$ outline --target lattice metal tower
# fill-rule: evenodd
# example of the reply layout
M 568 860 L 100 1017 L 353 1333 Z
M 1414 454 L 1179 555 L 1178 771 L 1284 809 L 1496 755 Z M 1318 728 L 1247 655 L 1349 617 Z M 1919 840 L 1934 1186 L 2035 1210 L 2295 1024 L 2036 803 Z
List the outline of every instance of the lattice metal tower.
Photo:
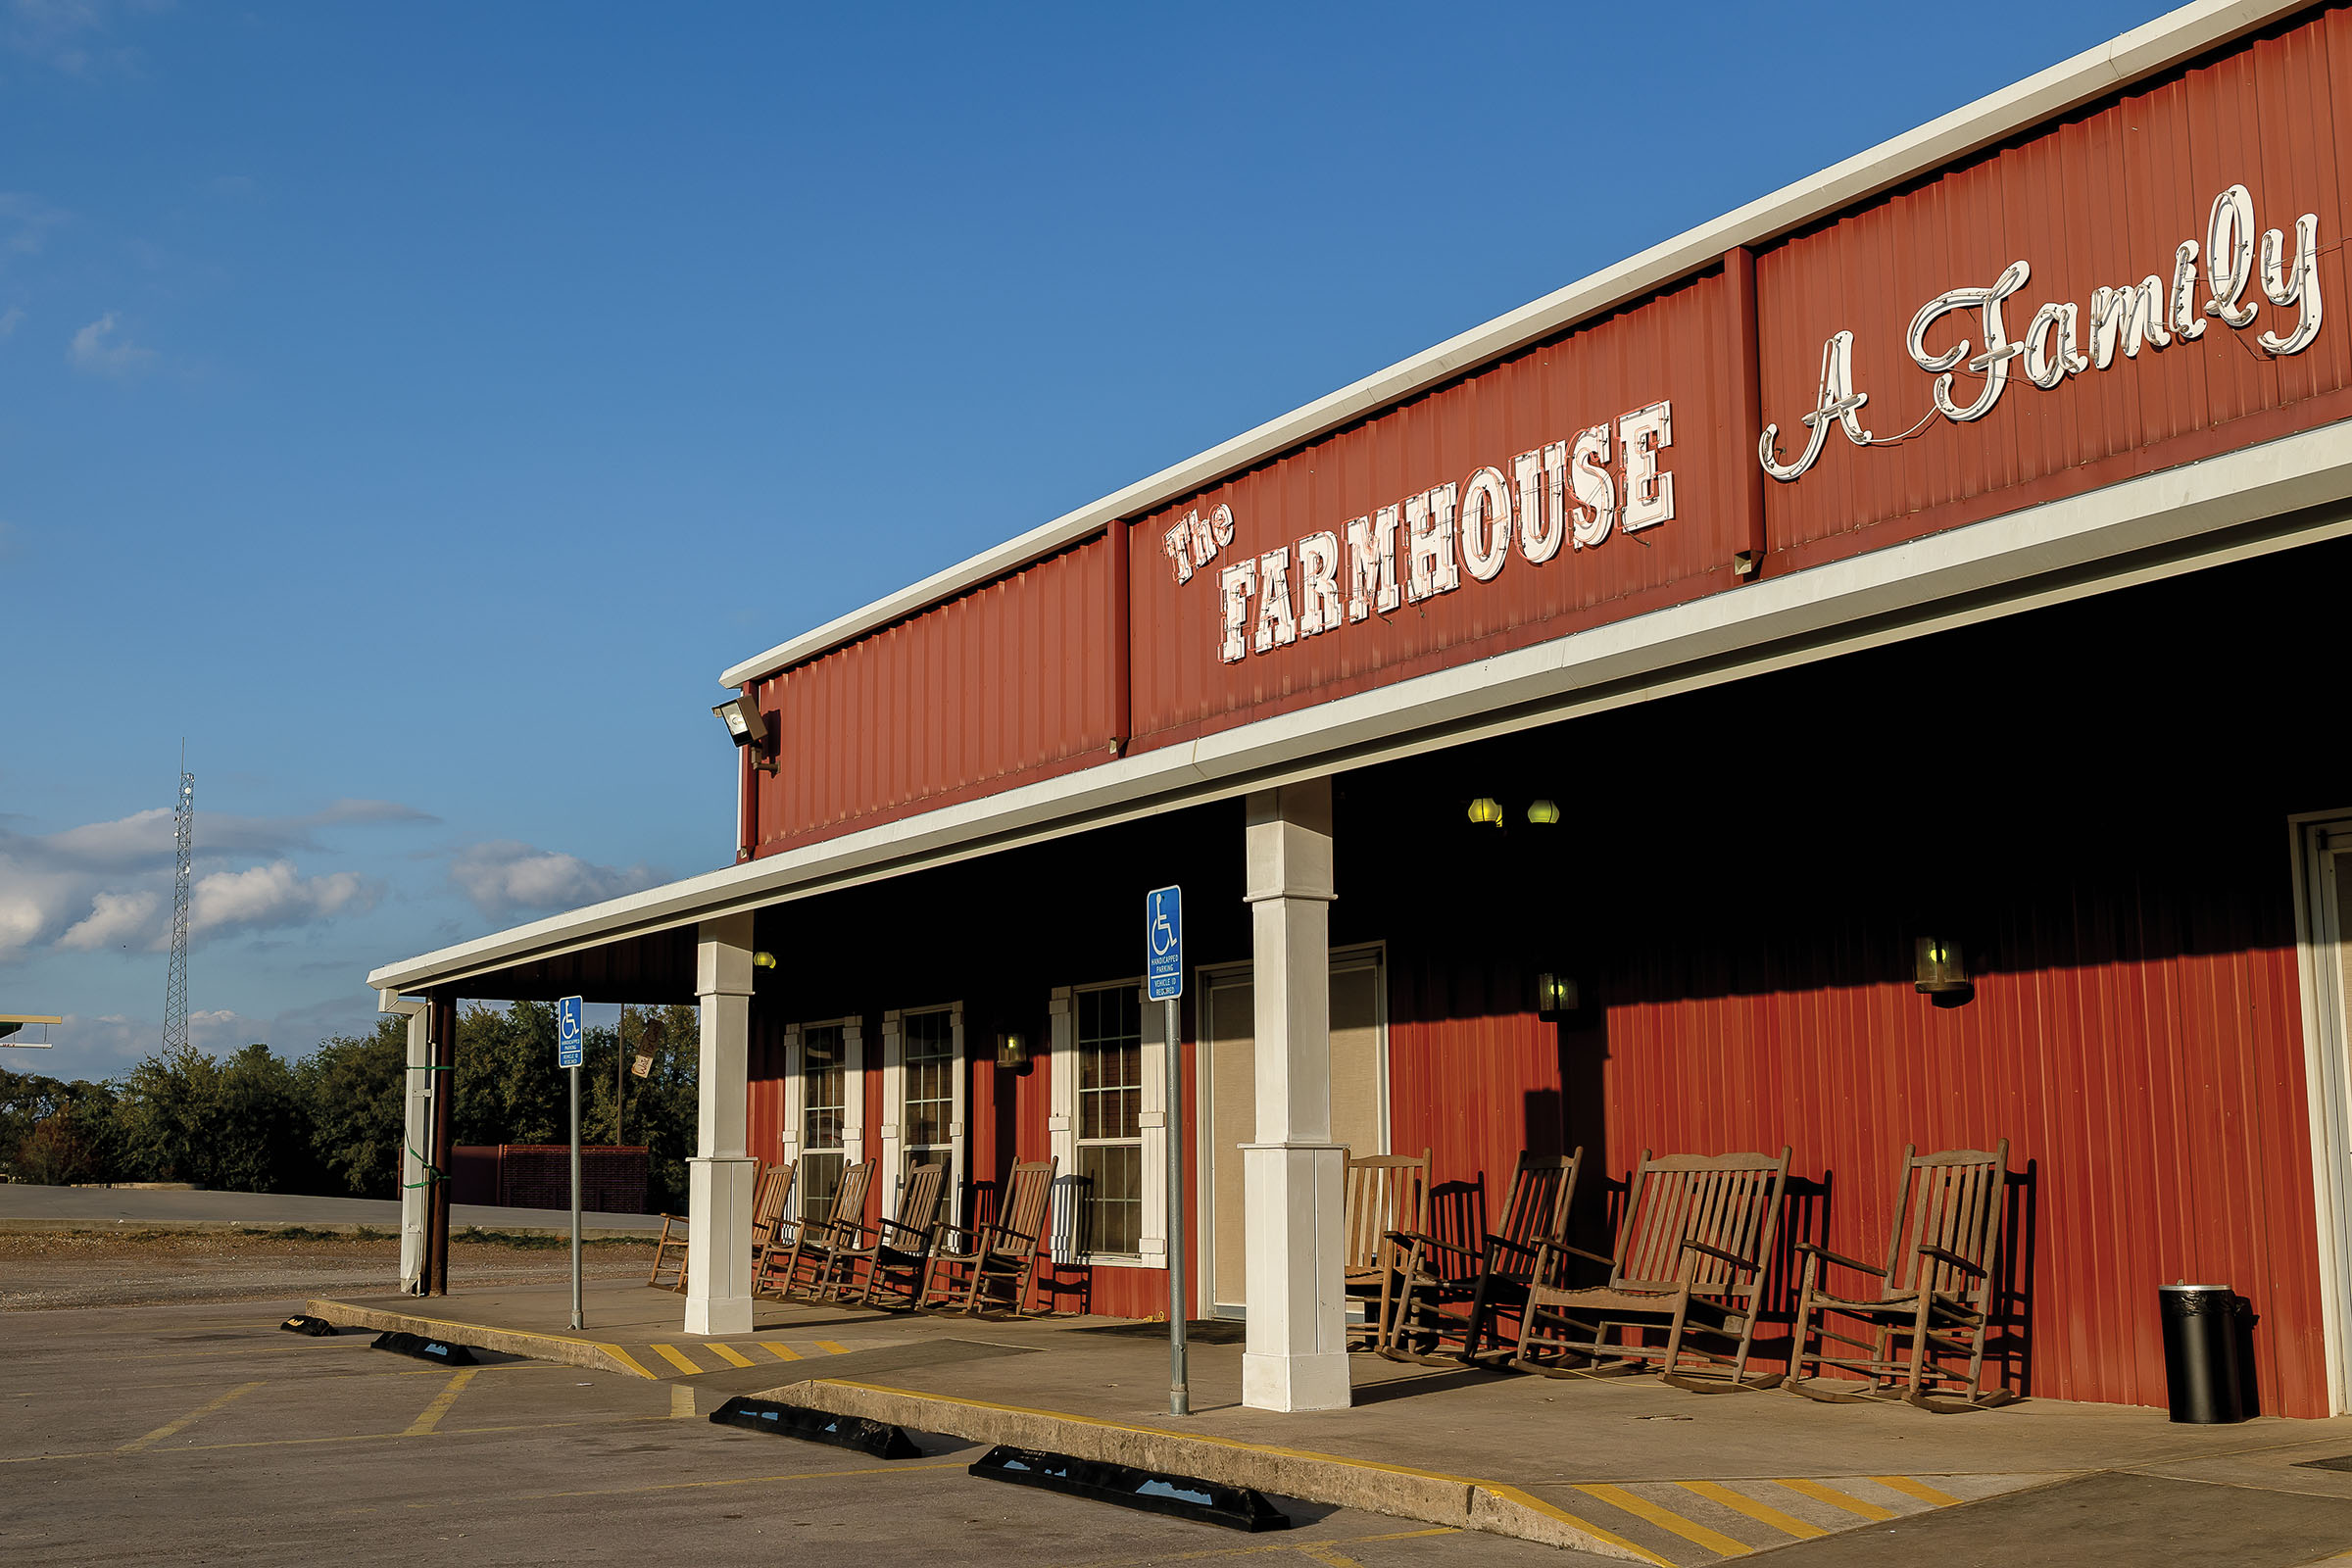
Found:
M 193 776 L 185 768 L 184 743 L 175 818 L 175 842 L 176 858 L 172 940 L 163 1043 L 166 1053 L 188 1047 L 187 969 L 187 945 L 191 890 L 193 808 Z

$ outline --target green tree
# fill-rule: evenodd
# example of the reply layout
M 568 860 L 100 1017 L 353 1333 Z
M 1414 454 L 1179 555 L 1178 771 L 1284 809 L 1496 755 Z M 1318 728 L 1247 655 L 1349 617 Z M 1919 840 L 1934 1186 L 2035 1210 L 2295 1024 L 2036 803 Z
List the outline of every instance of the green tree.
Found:
M 0 1069 L 0 1171 L 16 1181 L 51 1184 L 105 1181 L 117 1177 L 120 1152 L 114 1127 L 116 1092 L 111 1084 L 75 1080 L 71 1082 Z
M 407 1062 L 407 1020 L 395 1015 L 382 1019 L 368 1036 L 331 1036 L 295 1068 L 299 1096 L 308 1108 L 314 1155 L 322 1174 L 321 1190 L 354 1197 L 397 1198 L 404 1132 Z
M 220 1060 L 190 1048 L 144 1057 L 129 1073 L 115 1110 L 124 1168 L 131 1179 L 197 1182 L 218 1189 L 257 1192 L 312 1191 L 319 1176 L 311 1149 L 310 1113 L 291 1066 L 258 1042 Z
M 463 1009 L 459 1017 L 453 1134 L 457 1145 L 568 1142 L 567 1085 L 557 1060 L 555 1008 L 550 1003 L 514 1002 L 502 1010 L 479 1005 Z

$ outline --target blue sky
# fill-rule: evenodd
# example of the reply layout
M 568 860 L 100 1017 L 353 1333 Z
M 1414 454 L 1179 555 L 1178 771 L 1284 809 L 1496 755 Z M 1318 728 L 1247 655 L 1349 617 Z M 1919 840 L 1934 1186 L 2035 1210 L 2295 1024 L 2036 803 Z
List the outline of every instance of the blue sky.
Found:
M 1916 6 L 1604 8 L 1465 4 L 1118 7 L 226 5 L 0 0 L 0 1010 L 69 1012 L 59 1051 L 8 1061 L 86 1077 L 119 1072 L 158 1041 L 180 737 L 200 804 L 190 1002 L 199 1045 L 264 1040 L 292 1054 L 372 1021 L 372 965 L 732 858 L 732 750 L 708 712 L 723 665 L 2150 18 L 2139 7 L 1985 2 L 1949 26 Z

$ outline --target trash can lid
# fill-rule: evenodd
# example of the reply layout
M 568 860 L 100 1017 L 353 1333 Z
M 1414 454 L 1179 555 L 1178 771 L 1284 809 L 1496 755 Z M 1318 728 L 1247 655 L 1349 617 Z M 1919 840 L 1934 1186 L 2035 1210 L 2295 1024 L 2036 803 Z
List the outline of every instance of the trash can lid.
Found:
M 2159 1290 L 2163 1292 L 2229 1292 L 2231 1288 L 2224 1285 L 2190 1284 L 2176 1284 L 2160 1285 Z

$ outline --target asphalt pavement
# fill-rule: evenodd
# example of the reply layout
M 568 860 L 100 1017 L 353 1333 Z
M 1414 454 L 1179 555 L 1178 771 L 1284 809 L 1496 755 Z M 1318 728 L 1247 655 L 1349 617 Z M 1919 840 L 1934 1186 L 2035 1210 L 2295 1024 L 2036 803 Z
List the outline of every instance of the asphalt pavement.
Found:
M 401 1222 L 399 1200 L 168 1189 L 61 1187 L 0 1182 L 0 1228 L 118 1225 L 229 1225 L 263 1227 L 367 1226 L 397 1231 Z M 453 1204 L 452 1227 L 497 1230 L 569 1229 L 569 1210 Z M 583 1213 L 584 1233 L 658 1233 L 662 1225 L 660 1215 Z

